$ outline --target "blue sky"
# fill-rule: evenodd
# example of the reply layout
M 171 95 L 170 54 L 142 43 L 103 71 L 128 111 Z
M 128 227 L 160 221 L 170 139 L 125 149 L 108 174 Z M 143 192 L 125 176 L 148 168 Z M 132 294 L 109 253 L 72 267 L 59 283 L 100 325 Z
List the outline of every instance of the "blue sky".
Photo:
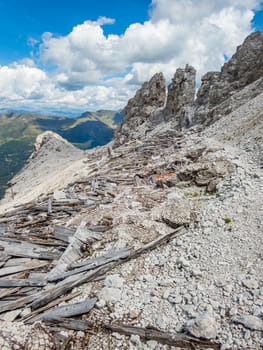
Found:
M 109 27 L 105 26 L 105 34 L 111 33 L 118 34 L 122 34 L 129 25 L 136 22 L 142 23 L 148 19 L 148 11 L 151 1 L 149 0 L 128 0 L 124 1 L 116 0 L 66 0 L 62 1 L 38 0 L 0 0 L 0 32 L 5 34 L 0 35 L 0 64 L 7 64 L 11 62 L 25 57 L 29 55 L 30 49 L 28 45 L 28 39 L 33 38 L 40 41 L 43 32 L 51 32 L 60 35 L 65 35 L 70 32 L 75 25 L 82 23 L 87 19 L 95 21 L 101 16 L 103 16 L 115 19 L 115 23 Z
M 104 108 L 115 109 L 122 108 L 142 82 L 150 78 L 155 72 L 163 71 L 169 82 L 176 69 L 190 62 L 197 70 L 199 79 L 207 70 L 218 70 L 226 58 L 231 56 L 249 33 L 256 29 L 263 31 L 263 19 L 262 2 L 255 0 L 191 0 L 187 1 L 183 0 L 76 0 L 72 1 L 30 0 L 0 0 L 0 109 L 20 109 L 46 113 L 76 113 L 87 110 L 94 110 Z

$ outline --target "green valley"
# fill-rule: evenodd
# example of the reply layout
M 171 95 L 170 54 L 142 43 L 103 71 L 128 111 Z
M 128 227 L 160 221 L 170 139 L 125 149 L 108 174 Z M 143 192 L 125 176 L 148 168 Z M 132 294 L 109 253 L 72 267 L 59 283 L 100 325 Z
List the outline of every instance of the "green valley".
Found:
M 53 117 L 35 114 L 10 112 L 0 114 L 0 198 L 4 195 L 5 189 L 9 180 L 22 168 L 26 160 L 32 152 L 36 137 L 43 132 L 49 130 L 55 132 L 76 146 L 82 149 L 87 149 L 106 144 L 112 139 L 115 127 L 122 121 L 123 117 L 121 112 L 106 110 L 102 110 L 95 112 L 84 112 L 81 116 L 76 118 L 58 117 Z

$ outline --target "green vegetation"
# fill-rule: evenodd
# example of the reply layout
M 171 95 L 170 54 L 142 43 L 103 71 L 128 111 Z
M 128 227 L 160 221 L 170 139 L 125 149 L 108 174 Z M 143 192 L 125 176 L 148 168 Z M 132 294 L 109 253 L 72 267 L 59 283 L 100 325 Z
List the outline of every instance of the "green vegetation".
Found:
M 2 197 L 5 191 L 7 182 L 20 170 L 26 160 L 32 152 L 33 144 L 29 142 L 21 140 L 22 141 L 17 141 L 9 141 L 1 145 L 0 146 L 0 158 L 1 162 L 0 175 L 0 197 Z
M 231 218 L 227 216 L 224 218 L 224 222 L 229 225 L 232 225 L 233 223 Z
M 187 192 L 183 194 L 187 197 L 194 197 L 192 198 L 197 197 L 198 197 L 202 195 L 202 193 L 200 192 Z
M 85 112 L 79 117 L 74 119 L 63 117 L 51 117 L 27 113 L 8 113 L 0 114 L 0 199 L 4 194 L 7 183 L 23 166 L 26 160 L 32 152 L 34 143 L 37 136 L 43 132 L 49 130 L 55 132 L 76 146 L 82 149 L 87 149 L 106 144 L 112 139 L 115 127 L 122 121 L 123 117 L 122 113 L 113 111 L 101 110 L 97 112 Z

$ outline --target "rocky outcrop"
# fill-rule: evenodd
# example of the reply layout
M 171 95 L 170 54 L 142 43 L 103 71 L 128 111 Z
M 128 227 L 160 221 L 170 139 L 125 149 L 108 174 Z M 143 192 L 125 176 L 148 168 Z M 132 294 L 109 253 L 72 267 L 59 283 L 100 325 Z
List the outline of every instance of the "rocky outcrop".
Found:
M 125 120 L 119 127 L 116 131 L 115 136 L 115 146 L 120 145 L 124 143 L 133 138 L 132 136 L 138 129 L 151 115 L 156 109 L 161 107 L 164 105 L 166 97 L 165 79 L 162 73 L 158 73 L 153 76 L 149 82 L 145 82 L 140 89 L 136 92 L 135 96 L 128 101 L 128 103 L 124 109 Z
M 198 124 L 204 127 L 229 114 L 241 106 L 249 101 L 263 91 L 263 34 L 260 32 L 254 32 L 247 37 L 242 45 L 238 47 L 236 52 L 229 61 L 224 64 L 220 72 L 208 72 L 202 77 L 202 81 L 195 100 L 195 93 L 196 83 L 195 79 L 196 73 L 195 69 L 191 66 L 187 64 L 184 69 L 178 68 L 168 88 L 167 99 L 165 95 L 165 82 L 162 73 L 155 74 L 150 81 L 145 83 L 132 99 L 130 99 L 124 110 L 125 118 L 123 122 L 115 134 L 114 146 L 118 146 L 129 140 L 136 139 L 140 139 L 159 125 L 169 122 L 172 129 L 184 129 Z
M 195 96 L 195 86 L 196 82 L 195 78 L 196 74 L 196 70 L 191 66 L 187 64 L 185 69 L 178 68 L 171 83 L 168 87 L 168 92 L 166 105 L 164 110 L 164 114 L 166 117 L 166 119 L 175 118 L 179 127 L 186 127 L 190 125 L 192 116 L 194 100 Z
M 34 146 L 34 150 L 32 154 L 29 159 L 29 161 L 32 159 L 36 158 L 38 156 L 42 156 L 42 153 L 46 154 L 48 152 L 54 153 L 57 152 L 62 152 L 63 150 L 63 156 L 65 151 L 69 154 L 73 153 L 78 154 L 79 150 L 59 135 L 51 131 L 47 131 L 37 136 Z
M 209 125 L 219 118 L 232 112 L 235 105 L 232 100 L 235 99 L 235 94 L 250 84 L 254 82 L 263 76 L 263 34 L 260 32 L 254 32 L 247 37 L 242 45 L 238 47 L 236 52 L 229 61 L 224 64 L 220 72 L 209 72 L 202 77 L 202 83 L 197 95 L 196 104 L 195 102 L 196 109 L 193 124 L 197 124 Z M 252 91 L 253 97 L 262 90 L 257 89 Z M 224 108 L 220 108 L 222 103 L 224 103 Z M 252 98 L 248 95 L 248 99 Z
M 75 147 L 56 133 L 49 131 L 47 131 L 37 137 L 34 147 L 34 151 L 23 168 L 9 183 L 9 187 L 6 192 L 5 197 L 1 202 L 1 204 L 10 205 L 13 200 L 17 203 L 31 200 L 33 195 L 34 198 L 43 193 L 43 189 L 53 191 L 60 188 L 73 179 L 76 174 L 80 169 L 77 170 L 77 165 L 79 161 L 84 155 L 85 152 Z M 73 167 L 69 172 L 64 170 L 71 166 Z

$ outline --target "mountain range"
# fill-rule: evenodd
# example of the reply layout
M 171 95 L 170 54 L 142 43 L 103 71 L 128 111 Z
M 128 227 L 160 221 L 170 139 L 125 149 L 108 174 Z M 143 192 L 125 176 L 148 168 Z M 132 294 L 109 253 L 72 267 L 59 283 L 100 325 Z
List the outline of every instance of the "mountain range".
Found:
M 7 183 L 22 167 L 33 150 L 34 143 L 37 136 L 47 130 L 50 130 L 60 135 L 67 140 L 72 143 L 77 147 L 83 149 L 88 149 L 108 143 L 113 137 L 114 130 L 118 124 L 123 120 L 123 113 L 109 110 L 100 110 L 96 112 L 86 112 L 76 118 L 47 116 L 36 114 L 27 113 L 7 112 L 0 114 L 0 160 L 1 164 L 0 173 L 0 198 L 3 196 Z

